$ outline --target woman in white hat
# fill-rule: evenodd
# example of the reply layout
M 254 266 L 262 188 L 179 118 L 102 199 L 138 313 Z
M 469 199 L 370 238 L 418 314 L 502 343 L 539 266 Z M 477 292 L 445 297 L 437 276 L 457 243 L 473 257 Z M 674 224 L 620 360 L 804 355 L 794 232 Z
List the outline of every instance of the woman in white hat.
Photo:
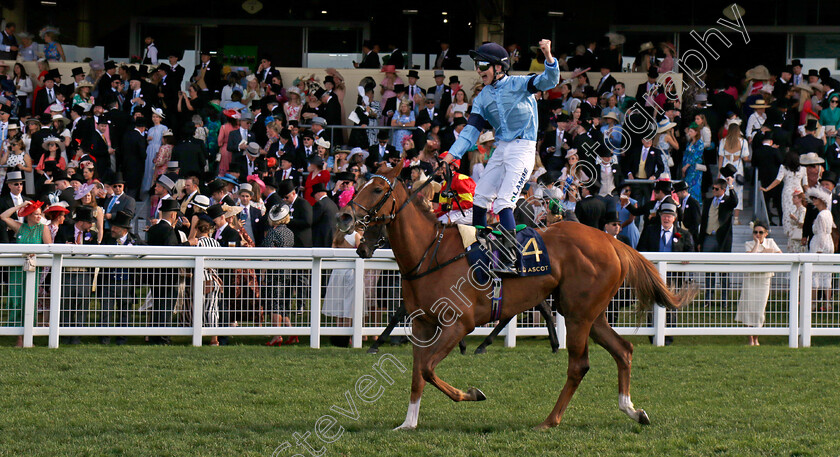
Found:
M 66 150 L 70 146 L 72 136 L 67 126 L 71 121 L 62 114 L 59 113 L 52 114 L 50 127 L 52 135 L 61 139 L 63 144 L 62 151 Z M 63 114 L 63 107 L 57 104 L 56 108 L 60 109 Z M 55 106 L 50 106 L 51 110 Z
M 151 117 L 153 125 L 146 132 L 147 143 L 145 167 L 141 187 L 141 192 L 145 194 L 152 186 L 155 181 L 155 160 L 163 143 L 163 135 L 169 128 L 162 123 L 165 117 L 161 108 L 152 108 L 152 113 Z
M 175 141 L 174 134 L 171 129 L 167 129 L 162 135 L 161 141 L 161 145 L 154 159 L 154 165 L 155 167 L 153 181 L 157 181 L 158 177 L 167 172 L 167 165 L 171 159 L 172 151 Z
M 470 176 L 476 184 L 479 180 L 491 155 L 495 148 L 495 138 L 492 130 L 487 130 L 480 135 L 478 140 L 476 150 L 470 152 Z
M 294 86 L 286 90 L 288 100 L 283 105 L 283 109 L 287 118 L 287 122 L 292 120 L 299 121 L 302 107 L 302 93 L 300 89 Z
M 61 140 L 54 136 L 47 136 L 43 142 L 43 148 L 48 152 L 41 156 L 35 169 L 38 174 L 43 176 L 46 178 L 51 177 L 52 173 L 50 170 L 60 169 L 61 170 L 66 170 L 66 162 L 60 150 L 61 144 Z M 53 164 L 48 166 L 49 162 Z
M 819 185 L 808 190 L 806 194 L 819 212 L 812 226 L 813 236 L 809 244 L 809 252 L 813 253 L 834 254 L 834 243 L 832 237 L 832 229 L 836 228 L 831 212 L 832 200 L 832 196 L 830 192 Z M 818 295 L 818 291 L 822 290 L 827 303 L 819 309 L 822 311 L 831 311 L 831 273 L 818 273 L 814 275 L 813 285 L 815 302 Z

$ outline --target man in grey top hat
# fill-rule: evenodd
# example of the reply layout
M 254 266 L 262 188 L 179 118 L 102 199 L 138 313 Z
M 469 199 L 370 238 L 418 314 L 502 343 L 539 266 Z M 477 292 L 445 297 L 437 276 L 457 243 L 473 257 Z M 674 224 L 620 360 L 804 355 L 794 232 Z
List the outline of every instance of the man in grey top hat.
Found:
M 227 147 L 228 151 L 231 151 L 232 156 L 231 161 L 239 160 L 243 155 L 247 147 L 248 143 L 256 141 L 254 134 L 251 132 L 251 128 L 253 121 L 253 115 L 247 112 L 241 114 L 239 121 L 239 128 L 230 132 Z
M 435 70 L 434 72 L 435 86 L 429 87 L 427 91 L 427 96 L 433 96 L 435 103 L 435 109 L 440 113 L 446 113 L 449 106 L 451 104 L 452 96 L 451 88 L 444 83 L 445 78 L 445 74 L 443 70 Z
M 4 212 L 8 209 L 22 204 L 30 199 L 24 197 L 23 191 L 24 185 L 24 178 L 22 172 L 17 171 L 9 171 L 6 177 L 6 185 L 10 192 L 4 193 L 0 200 L 0 213 Z M 0 243 L 6 243 L 15 242 L 15 233 L 7 228 L 5 223 L 0 220 Z M 23 222 L 23 218 L 18 218 L 19 222 Z

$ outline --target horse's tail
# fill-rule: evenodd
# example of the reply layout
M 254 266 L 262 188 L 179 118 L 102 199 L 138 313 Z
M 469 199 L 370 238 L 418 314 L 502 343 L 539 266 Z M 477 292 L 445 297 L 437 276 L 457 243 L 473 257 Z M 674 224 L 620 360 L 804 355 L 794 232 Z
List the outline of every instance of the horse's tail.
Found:
M 613 239 L 613 243 L 623 268 L 627 272 L 626 279 L 634 287 L 637 297 L 637 312 L 641 313 L 650 310 L 655 303 L 670 310 L 677 310 L 691 302 L 697 293 L 698 287 L 696 283 L 690 283 L 676 294 L 670 290 L 663 280 L 657 268 L 648 260 L 631 247 L 620 241 Z

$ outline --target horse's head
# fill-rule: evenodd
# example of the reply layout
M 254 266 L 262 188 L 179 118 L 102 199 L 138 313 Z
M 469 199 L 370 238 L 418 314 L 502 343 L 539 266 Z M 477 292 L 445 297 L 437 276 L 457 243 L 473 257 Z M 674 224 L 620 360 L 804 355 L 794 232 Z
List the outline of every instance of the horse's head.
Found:
M 348 233 L 359 228 L 366 230 L 370 226 L 385 225 L 391 222 L 395 217 L 399 207 L 406 197 L 404 193 L 398 196 L 397 190 L 399 186 L 398 178 L 402 168 L 402 161 L 394 168 L 381 167 L 356 194 L 352 200 L 337 214 L 339 231 Z

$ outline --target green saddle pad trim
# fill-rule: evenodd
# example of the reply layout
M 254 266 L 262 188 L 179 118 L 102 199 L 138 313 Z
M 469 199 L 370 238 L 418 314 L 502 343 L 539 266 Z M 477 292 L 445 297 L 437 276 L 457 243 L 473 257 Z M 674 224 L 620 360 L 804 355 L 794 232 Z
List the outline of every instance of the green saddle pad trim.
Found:
M 514 232 L 516 233 L 528 227 L 526 226 L 528 225 L 523 224 L 516 225 Z M 501 231 L 497 230 L 493 230 L 494 231 L 491 231 L 492 234 L 501 236 L 502 235 Z M 474 227 L 478 230 L 482 230 L 486 228 L 487 227 L 481 226 Z

